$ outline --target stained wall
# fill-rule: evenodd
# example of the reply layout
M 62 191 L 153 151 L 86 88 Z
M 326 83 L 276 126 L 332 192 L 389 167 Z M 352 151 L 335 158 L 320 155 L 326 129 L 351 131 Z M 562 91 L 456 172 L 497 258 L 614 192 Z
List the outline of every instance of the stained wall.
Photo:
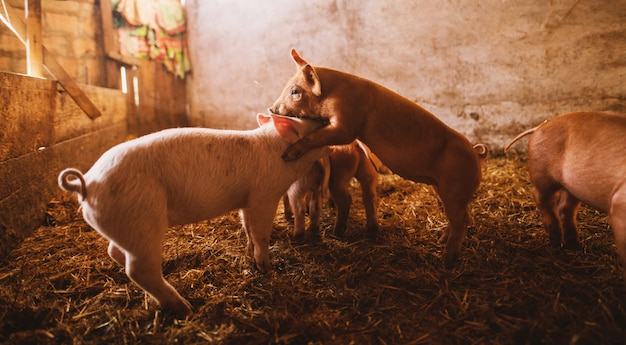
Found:
M 412 1 L 261 0 L 252 2 L 245 0 L 212 1 L 188 0 L 190 53 L 194 70 L 188 84 L 192 124 L 221 128 L 253 128 L 255 112 L 263 112 L 271 105 L 295 70 L 289 55 L 290 48 L 296 48 L 310 63 L 342 70 L 374 80 L 419 103 L 475 142 L 485 142 L 495 150 L 500 149 L 517 133 L 559 113 L 580 110 L 626 110 L 626 0 L 507 1 L 503 0 L 468 1 L 446 1 L 432 0 Z

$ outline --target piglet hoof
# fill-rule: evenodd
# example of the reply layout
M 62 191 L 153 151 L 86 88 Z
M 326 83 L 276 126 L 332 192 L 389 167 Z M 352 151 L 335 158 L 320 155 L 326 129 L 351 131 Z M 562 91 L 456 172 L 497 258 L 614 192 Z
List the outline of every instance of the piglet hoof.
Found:
M 373 243 L 377 243 L 379 239 L 378 236 L 379 235 L 378 231 L 378 227 L 376 226 L 377 227 L 372 227 L 367 229 L 367 236 L 369 241 Z
M 318 243 L 322 241 L 322 239 L 321 235 L 319 231 L 311 231 L 313 232 L 309 232 L 309 241 L 307 242 L 314 243 Z
M 444 251 L 443 257 L 444 265 L 445 269 L 453 269 L 458 259 L 458 254 L 450 253 L 448 251 Z
M 170 311 L 180 318 L 184 318 L 191 315 L 193 313 L 191 304 L 190 304 L 187 300 L 183 299 L 167 305 L 162 306 L 163 309 L 166 310 Z
M 255 266 L 259 271 L 259 272 L 267 276 L 272 274 L 273 272 L 273 270 L 269 261 L 265 262 L 266 261 L 262 262 L 256 262 Z
M 553 240 L 552 237 L 549 241 L 549 243 L 550 247 L 555 248 L 560 248 L 562 245 L 560 238 L 557 240 Z
M 296 244 L 300 244 L 305 242 L 305 234 L 301 232 L 299 233 L 294 233 L 292 237 L 291 238 L 291 242 Z
M 294 221 L 293 213 L 290 211 L 284 211 L 284 217 L 287 222 L 291 223 L 295 222 Z
M 337 226 L 336 224 L 330 233 L 329 232 L 330 237 L 337 239 L 342 239 L 344 236 L 346 229 L 346 227 L 341 225 Z
M 563 247 L 566 249 L 571 250 L 581 250 L 582 248 L 582 246 L 578 239 L 575 239 L 571 240 L 567 240 L 563 243 Z

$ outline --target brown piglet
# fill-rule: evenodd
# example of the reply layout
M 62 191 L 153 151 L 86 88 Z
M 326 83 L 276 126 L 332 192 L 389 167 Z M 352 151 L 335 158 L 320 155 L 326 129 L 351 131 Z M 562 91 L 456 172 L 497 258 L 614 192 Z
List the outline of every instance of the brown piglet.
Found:
M 308 174 L 302 177 L 292 185 L 283 199 L 285 211 L 285 217 L 289 219 L 293 218 L 294 226 L 293 239 L 298 242 L 304 240 L 306 233 L 312 238 L 318 238 L 320 234 L 320 222 L 321 210 L 325 195 L 327 188 L 336 207 L 336 216 L 332 234 L 340 238 L 346 230 L 352 198 L 349 188 L 352 178 L 356 178 L 361 187 L 363 203 L 365 209 L 367 233 L 370 238 L 375 239 L 378 231 L 378 218 L 377 214 L 378 202 L 377 188 L 378 180 L 378 170 L 388 172 L 375 155 L 363 144 L 356 140 L 350 144 L 332 146 L 333 151 L 329 156 L 321 159 L 312 167 Z M 304 227 L 304 220 L 307 207 L 309 212 L 309 225 L 305 233 Z
M 283 198 L 284 212 L 286 220 L 293 220 L 294 226 L 294 230 L 292 238 L 294 242 L 303 242 L 307 233 L 311 238 L 318 239 L 320 236 L 320 222 L 321 214 L 330 175 L 330 164 L 329 157 L 324 157 L 315 162 L 309 171 L 290 186 Z M 309 224 L 305 232 L 305 215 L 308 211 L 309 217 Z
M 310 150 L 327 145 L 340 145 L 349 144 L 357 138 L 368 146 L 390 170 L 404 178 L 417 182 L 432 185 L 441 199 L 449 224 L 440 238 L 440 242 L 445 242 L 443 257 L 446 267 L 451 267 L 457 259 L 461 250 L 467 227 L 471 222 L 469 204 L 481 181 L 481 164 L 487 152 L 484 145 L 474 146 L 462 135 L 445 124 L 435 116 L 412 101 L 372 81 L 333 69 L 311 66 L 293 49 L 291 54 L 298 71 L 287 83 L 279 97 L 270 109 L 271 113 L 302 118 L 314 118 L 327 120 L 328 125 L 314 131 L 288 148 L 283 155 L 284 160 L 295 160 Z
M 329 157 L 331 169 L 329 190 L 336 209 L 336 216 L 332 234 L 340 238 L 347 228 L 349 213 L 352 202 L 352 197 L 349 190 L 349 184 L 353 177 L 359 182 L 362 193 L 362 199 L 366 215 L 366 226 L 368 237 L 372 240 L 376 238 L 378 231 L 378 205 L 379 201 L 377 191 L 379 172 L 385 169 L 374 154 L 363 144 L 356 139 L 352 144 L 333 146 L 334 150 Z
M 579 248 L 580 244 L 577 227 L 576 216 L 581 202 L 609 214 L 609 221 L 614 233 L 617 250 L 622 262 L 626 283 L 626 114 L 599 112 L 574 112 L 558 116 L 520 134 L 507 145 L 505 152 L 518 140 L 527 135 L 531 135 L 528 144 L 528 168 L 532 184 L 535 201 L 543 217 L 543 222 L 549 236 L 550 243 L 555 246 L 563 246 L 567 248 Z

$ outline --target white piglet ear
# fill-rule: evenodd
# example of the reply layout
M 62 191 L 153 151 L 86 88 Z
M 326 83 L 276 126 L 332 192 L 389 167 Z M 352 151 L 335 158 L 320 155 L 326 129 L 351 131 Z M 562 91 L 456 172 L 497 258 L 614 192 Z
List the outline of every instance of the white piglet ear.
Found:
M 313 131 L 323 126 L 321 123 L 314 121 L 272 114 L 271 116 L 276 130 L 282 138 L 290 144 L 293 144 Z
M 297 131 L 291 118 L 280 116 L 272 115 L 273 122 L 276 130 L 281 137 L 291 145 L 299 140 L 299 136 Z
M 270 115 L 262 114 L 264 113 L 258 113 L 257 116 L 257 122 L 259 126 L 259 127 L 264 125 L 272 120 Z

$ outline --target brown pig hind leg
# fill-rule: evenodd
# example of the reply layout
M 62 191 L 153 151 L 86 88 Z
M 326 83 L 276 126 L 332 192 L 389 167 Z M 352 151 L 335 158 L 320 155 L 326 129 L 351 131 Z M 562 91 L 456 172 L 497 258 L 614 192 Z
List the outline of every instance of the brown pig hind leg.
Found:
M 288 194 L 285 194 L 283 197 L 284 215 L 285 219 L 288 221 L 293 221 L 293 212 L 291 206 L 289 202 L 289 198 Z
M 309 203 L 309 225 L 307 231 L 312 240 L 320 240 L 320 221 L 323 204 L 323 198 L 321 189 L 313 192 L 310 198 Z
M 366 214 L 366 223 L 368 236 L 371 240 L 375 240 L 378 234 L 378 219 L 377 210 L 379 201 L 377 192 L 378 174 L 375 168 L 367 158 L 365 160 L 363 156 L 359 164 L 359 168 L 355 177 L 359 182 L 361 186 L 363 202 Z
M 546 186 L 542 186 L 534 181 L 533 193 L 537 207 L 542 215 L 543 223 L 546 230 L 549 236 L 549 241 L 552 246 L 557 247 L 561 247 L 562 238 L 562 234 L 559 220 L 554 210 L 556 201 L 558 197 L 558 187 L 552 185 Z
M 580 201 L 566 190 L 561 190 L 557 206 L 558 213 L 563 231 L 563 247 L 570 249 L 580 249 L 581 245 L 579 239 L 576 218 L 580 205 Z
M 434 188 L 438 195 L 442 204 L 449 223 L 442 236 L 446 243 L 443 254 L 444 264 L 446 268 L 451 268 L 457 260 L 462 247 L 462 243 L 465 237 L 467 228 L 470 222 L 470 216 L 468 212 L 468 206 L 473 194 L 476 189 L 479 182 L 479 178 L 474 182 L 470 182 L 455 175 L 460 170 L 450 169 L 446 169 L 447 174 L 441 174 L 440 184 Z
M 462 243 L 465 237 L 468 224 L 470 218 L 467 212 L 467 207 L 469 202 L 469 198 L 460 198 L 447 194 L 442 188 L 440 196 L 443 202 L 444 210 L 449 222 L 448 228 L 444 231 L 447 232 L 446 242 L 443 255 L 444 264 L 446 268 L 451 268 L 457 260 L 462 247 Z
M 349 212 L 352 201 L 352 197 L 349 191 L 349 185 L 352 178 L 358 171 L 359 161 L 358 156 L 353 155 L 354 151 L 350 150 L 337 149 L 330 156 L 330 174 L 328 183 L 328 187 L 331 197 L 332 202 L 335 207 L 336 215 L 332 234 L 337 237 L 343 236 L 347 227 Z
M 436 167 L 437 180 L 432 185 L 442 204 L 449 223 L 440 240 L 445 239 L 445 246 L 443 254 L 445 268 L 451 268 L 458 258 L 471 218 L 468 212 L 468 207 L 471 200 L 480 183 L 481 177 L 480 164 L 472 146 L 467 147 L 464 141 L 448 142 L 448 149 L 442 154 Z
M 346 186 L 335 184 L 331 182 L 329 187 L 333 202 L 334 202 L 336 210 L 336 214 L 335 223 L 333 229 L 333 235 L 339 237 L 343 236 L 347 227 L 347 225 L 352 198 Z
M 624 282 L 626 283 L 626 191 L 626 187 L 622 186 L 621 190 L 614 194 L 611 204 L 609 219 L 614 234 L 617 251 L 622 264 Z

